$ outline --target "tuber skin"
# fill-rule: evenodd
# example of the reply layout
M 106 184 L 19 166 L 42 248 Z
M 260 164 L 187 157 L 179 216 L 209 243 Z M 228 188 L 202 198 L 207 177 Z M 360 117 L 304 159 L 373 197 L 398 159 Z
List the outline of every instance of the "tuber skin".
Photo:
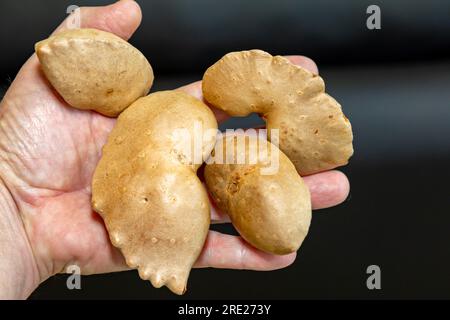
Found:
M 92 206 L 103 217 L 113 245 L 121 249 L 128 266 L 138 269 L 141 278 L 150 280 L 153 285 L 158 288 L 165 285 L 176 294 L 184 294 L 189 273 L 201 251 L 209 229 L 210 219 L 210 208 L 207 193 L 196 173 L 203 160 L 208 157 L 215 143 L 217 123 L 212 111 L 201 101 L 185 93 L 178 91 L 161 91 L 139 99 L 121 114 L 104 147 L 101 159 L 95 171 L 92 184 Z M 197 161 L 187 152 L 186 145 L 190 143 L 185 135 L 181 136 L 175 134 L 178 129 L 186 129 L 194 136 L 196 122 L 201 124 L 202 133 L 201 160 Z
M 223 211 L 228 213 L 234 226 L 245 240 L 256 248 L 269 253 L 282 255 L 297 251 L 307 234 L 311 220 L 311 204 L 309 190 L 291 162 L 276 146 L 262 138 L 244 136 L 245 145 L 238 146 L 238 136 L 227 136 L 218 140 L 213 156 L 218 157 L 216 150 L 222 150 L 223 159 L 228 159 L 217 163 L 217 159 L 205 166 L 205 180 L 209 191 L 217 206 Z M 268 167 L 273 152 L 278 152 L 278 170 L 265 175 L 263 169 Z M 251 162 L 249 154 L 258 155 L 257 161 Z M 259 152 L 263 146 L 268 151 L 266 155 Z M 237 164 L 236 159 L 245 159 L 244 163 Z
M 94 110 L 106 116 L 115 117 L 136 100 L 148 94 L 154 80 L 153 71 L 149 63 L 142 53 L 127 42 L 114 34 L 94 29 L 71 29 L 59 33 L 36 44 L 35 49 L 45 76 L 56 90 L 69 105 L 75 108 L 83 110 Z
M 333 98 L 324 92 L 325 87 L 322 78 L 291 62 L 282 56 L 273 56 L 261 50 L 252 50 L 230 53 L 208 68 L 203 77 L 202 88 L 204 97 L 208 103 L 232 116 L 246 116 L 252 113 L 258 113 L 265 119 L 270 139 L 271 129 L 279 129 L 279 147 L 291 160 L 301 175 L 308 175 L 332 169 L 346 164 L 353 153 L 352 142 L 353 138 L 351 124 L 342 112 L 341 107 Z

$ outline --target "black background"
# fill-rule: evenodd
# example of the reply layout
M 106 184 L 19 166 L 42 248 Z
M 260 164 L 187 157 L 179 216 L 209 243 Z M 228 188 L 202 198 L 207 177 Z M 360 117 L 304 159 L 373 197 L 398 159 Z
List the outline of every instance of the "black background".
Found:
M 327 84 L 327 91 L 340 101 L 353 126 L 355 154 L 348 166 L 341 169 L 349 176 L 352 188 L 350 198 L 340 206 L 315 212 L 309 235 L 299 252 L 296 262 L 287 269 L 269 272 L 198 269 L 192 270 L 187 293 L 181 298 L 450 298 L 450 169 L 450 1 L 335 1 L 331 0 L 309 1 L 237 1 L 179 0 L 175 1 L 139 1 L 143 10 L 144 20 L 131 42 L 149 58 L 157 77 L 152 91 L 173 88 L 199 79 L 207 67 L 229 51 L 259 48 L 275 54 L 305 54 L 316 61 Z M 65 16 L 68 5 L 101 5 L 107 1 L 30 1 L 0 1 L 0 93 L 6 89 L 21 65 L 32 52 L 34 43 L 46 37 Z M 149 298 L 180 299 L 165 289 L 155 289 L 140 279 L 135 271 L 113 274 L 82 277 L 82 290 L 67 290 L 65 283 L 67 276 L 58 275 L 48 280 L 31 297 L 35 299 L 50 298 Z M 366 29 L 366 9 L 372 3 L 381 7 L 382 30 Z M 370 291 L 366 286 L 366 267 L 372 264 L 380 265 L 382 289 Z M 227 121 L 222 127 L 247 127 L 260 123 L 255 117 Z

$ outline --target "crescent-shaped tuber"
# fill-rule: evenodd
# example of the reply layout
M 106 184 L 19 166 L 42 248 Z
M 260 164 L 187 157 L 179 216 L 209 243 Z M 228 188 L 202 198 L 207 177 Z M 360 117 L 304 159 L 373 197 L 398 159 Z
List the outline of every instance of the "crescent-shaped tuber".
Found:
M 342 112 L 341 107 L 333 98 L 324 92 L 324 83 L 322 78 L 292 63 L 284 57 L 271 55 L 261 50 L 253 50 L 229 53 L 205 71 L 203 79 L 203 94 L 207 102 L 233 116 L 246 116 L 252 113 L 258 113 L 265 119 L 270 140 L 273 129 L 279 129 L 279 147 L 291 160 L 301 175 L 307 175 L 331 169 L 346 164 L 353 153 L 351 124 Z

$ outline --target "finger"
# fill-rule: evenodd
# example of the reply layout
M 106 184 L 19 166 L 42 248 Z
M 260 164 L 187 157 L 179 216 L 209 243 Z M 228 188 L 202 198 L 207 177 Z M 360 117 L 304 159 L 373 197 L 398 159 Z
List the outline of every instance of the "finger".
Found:
M 122 0 L 111 5 L 103 7 L 85 7 L 80 9 L 81 22 L 81 26 L 85 28 L 95 28 L 114 33 L 125 39 L 129 38 L 137 28 L 141 21 L 141 11 L 139 6 L 136 2 L 129 0 Z M 54 99 L 54 93 L 40 70 L 39 62 L 35 53 L 23 66 L 19 72 L 5 95 L 5 99 L 11 96 L 30 96 L 30 90 L 33 89 L 33 92 L 38 92 L 43 101 L 46 96 Z M 54 31 L 57 32 L 67 27 L 70 16 Z
M 265 253 L 253 247 L 247 243 L 240 237 L 223 234 L 214 231 L 210 231 L 201 254 L 194 267 L 200 268 L 209 267 L 217 268 L 240 269 L 266 271 L 278 269 L 286 267 L 293 263 L 296 257 L 296 253 L 281 256 Z
M 216 205 L 210 195 L 210 202 L 211 220 L 211 224 L 214 224 L 227 223 L 231 222 L 230 217 L 225 213 L 220 210 Z
M 319 74 L 319 71 L 317 66 L 315 62 L 311 59 L 305 56 L 295 55 L 288 55 L 290 56 L 285 56 L 290 62 L 294 64 L 302 67 L 306 69 L 314 74 Z
M 142 19 L 142 13 L 138 4 L 132 0 L 122 0 L 110 5 L 99 7 L 83 7 L 79 9 L 81 28 L 93 28 L 105 31 L 110 32 L 126 40 L 128 40 L 136 30 L 140 24 Z M 70 16 L 53 32 L 56 33 L 71 27 L 72 16 Z
M 303 178 L 309 189 L 311 194 L 312 209 L 321 209 L 331 207 L 342 203 L 347 197 L 349 193 L 350 187 L 348 179 L 342 172 L 336 170 L 332 170 L 304 177 Z

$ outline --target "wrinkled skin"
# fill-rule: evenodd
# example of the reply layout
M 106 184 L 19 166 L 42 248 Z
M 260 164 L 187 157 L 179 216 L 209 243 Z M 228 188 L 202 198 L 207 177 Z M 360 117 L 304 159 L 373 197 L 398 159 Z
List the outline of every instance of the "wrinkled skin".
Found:
M 91 208 L 90 184 L 94 170 L 100 158 L 101 149 L 116 120 L 92 112 L 75 110 L 67 106 L 51 87 L 40 70 L 37 58 L 33 55 L 25 64 L 11 85 L 0 105 L 0 268 L 0 298 L 26 298 L 43 281 L 54 274 L 63 271 L 68 264 L 77 263 L 84 274 L 111 272 L 126 269 L 125 261 L 119 251 L 111 245 L 102 220 Z M 280 257 L 263 253 L 246 244 L 241 238 L 210 232 L 196 266 L 203 267 L 267 270 L 285 267 L 294 261 L 295 254 Z M 114 33 L 125 39 L 129 38 L 141 22 L 141 13 L 137 4 L 131 1 L 121 1 L 106 7 L 82 8 L 82 27 L 96 28 Z M 331 171 L 308 177 L 305 181 L 311 192 L 313 208 L 322 208 L 336 205 L 345 199 L 349 191 L 348 181 L 341 172 Z M 315 64 L 306 57 L 290 57 L 291 61 L 317 72 Z M 181 89 L 201 99 L 201 87 L 199 82 Z M 214 210 L 211 218 L 217 222 L 229 221 L 226 216 Z M 218 120 L 224 120 L 224 114 L 216 113 Z

